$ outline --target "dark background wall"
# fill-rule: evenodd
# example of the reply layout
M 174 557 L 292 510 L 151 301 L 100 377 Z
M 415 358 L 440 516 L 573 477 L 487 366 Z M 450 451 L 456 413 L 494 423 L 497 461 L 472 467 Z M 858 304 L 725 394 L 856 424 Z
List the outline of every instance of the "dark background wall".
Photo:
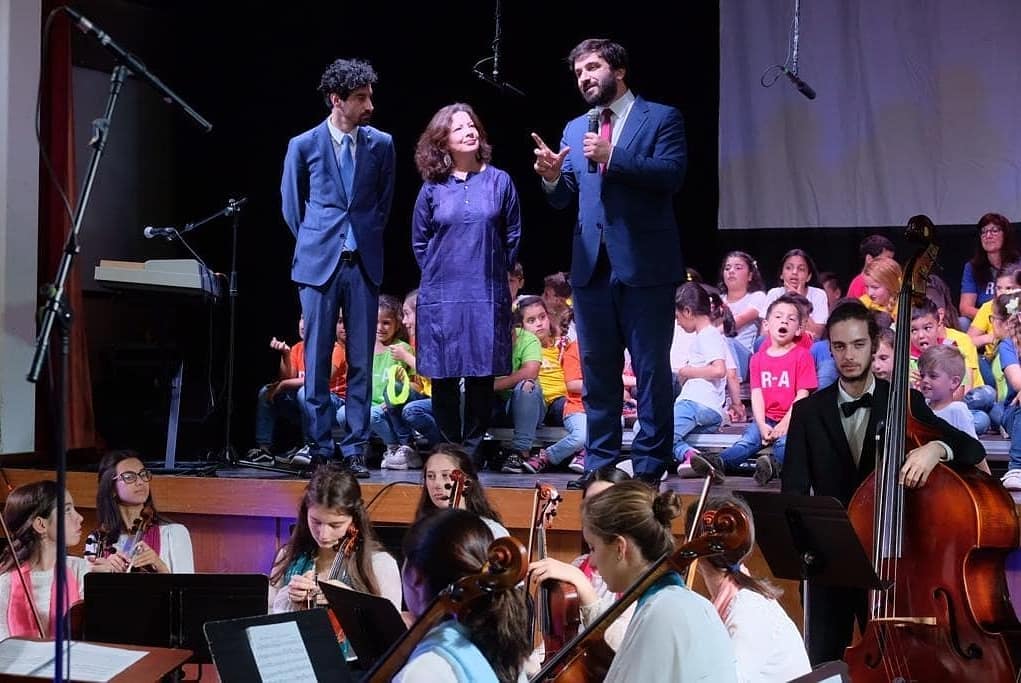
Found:
M 418 273 L 410 248 L 410 214 L 420 183 L 412 159 L 414 143 L 435 109 L 454 101 L 469 101 L 481 116 L 495 149 L 494 164 L 509 171 L 517 182 L 524 218 L 521 256 L 528 291 L 541 291 L 543 275 L 568 268 L 572 214 L 547 208 L 532 169 L 531 130 L 554 144 L 567 120 L 586 110 L 564 59 L 572 46 L 588 36 L 608 36 L 628 47 L 632 65 L 629 82 L 637 94 L 678 107 L 686 119 L 689 159 L 687 181 L 675 200 L 687 263 L 713 279 L 724 251 L 739 248 L 754 254 L 772 285 L 782 252 L 795 246 L 809 250 L 823 270 L 835 270 L 848 281 L 858 267 L 857 243 L 867 231 L 854 228 L 807 231 L 720 231 L 716 230 L 719 39 L 718 4 L 711 2 L 673 4 L 676 20 L 665 20 L 659 2 L 502 2 L 501 77 L 526 93 L 525 98 L 506 94 L 472 76 L 472 64 L 492 54 L 495 2 L 276 3 L 256 10 L 248 3 L 92 0 L 75 5 L 127 48 L 216 127 L 204 135 L 181 114 L 166 107 L 142 83 L 130 82 L 124 91 L 127 104 L 115 114 L 110 143 L 83 234 L 82 270 L 90 272 L 97 258 L 187 258 L 181 247 L 142 239 L 143 225 L 181 225 L 219 211 L 230 197 L 249 197 L 239 225 L 234 443 L 250 446 L 255 392 L 275 372 L 275 357 L 266 347 L 271 336 L 294 338 L 298 305 L 289 270 L 293 239 L 280 217 L 279 178 L 288 138 L 319 123 L 328 113 L 316 89 L 323 68 L 336 57 L 356 56 L 371 60 L 379 74 L 374 125 L 394 134 L 398 156 L 395 201 L 387 231 L 385 292 L 401 295 L 417 285 Z M 110 445 L 144 446 L 157 458 L 165 382 L 147 376 L 165 367 L 161 360 L 140 360 L 132 372 L 124 371 L 126 352 L 165 347 L 187 358 L 182 453 L 215 445 L 222 434 L 227 321 L 226 305 L 213 309 L 160 297 L 112 295 L 84 279 L 91 289 L 84 318 L 91 340 L 99 426 Z M 82 133 L 101 111 L 112 61 L 90 36 L 75 36 L 76 114 Z M 223 217 L 189 234 L 189 242 L 216 271 L 230 271 L 230 221 Z M 973 230 L 949 229 L 947 278 L 955 288 L 965 253 L 973 246 Z M 84 137 L 79 136 L 79 166 L 87 160 Z M 777 44 L 777 60 L 787 47 Z

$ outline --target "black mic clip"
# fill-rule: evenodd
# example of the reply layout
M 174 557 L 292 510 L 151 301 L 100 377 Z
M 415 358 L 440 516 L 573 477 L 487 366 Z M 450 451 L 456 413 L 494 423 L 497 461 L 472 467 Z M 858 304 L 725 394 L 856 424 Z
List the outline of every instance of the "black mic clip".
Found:
M 800 93 L 810 100 L 814 100 L 816 97 L 816 92 L 809 85 L 799 78 L 796 72 L 789 69 L 784 66 L 781 66 L 781 70 L 794 85 Z
M 247 203 L 248 199 L 247 197 L 243 197 L 236 200 L 232 198 L 228 200 L 228 205 L 225 211 L 225 215 L 232 215 L 240 212 L 242 207 Z

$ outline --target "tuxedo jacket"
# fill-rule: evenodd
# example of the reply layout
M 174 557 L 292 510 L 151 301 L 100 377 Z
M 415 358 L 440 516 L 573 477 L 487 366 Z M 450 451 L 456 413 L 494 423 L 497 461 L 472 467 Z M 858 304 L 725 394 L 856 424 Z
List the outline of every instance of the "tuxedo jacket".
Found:
M 291 139 L 288 145 L 281 183 L 282 210 L 285 221 L 297 240 L 292 263 L 292 280 L 298 284 L 322 286 L 336 270 L 343 248 L 345 235 L 341 227 L 345 218 L 349 218 L 354 229 L 358 253 L 366 275 L 377 287 L 381 284 L 383 273 L 383 233 L 387 223 L 393 196 L 395 156 L 392 136 L 371 126 L 358 127 L 352 196 L 348 198 L 342 183 L 338 164 L 327 122 L 321 124 Z
M 583 154 L 583 138 L 588 130 L 587 115 L 582 115 L 569 122 L 565 128 L 561 144 L 571 148 L 562 165 L 562 172 L 555 188 L 546 196 L 554 208 L 566 208 L 577 194 L 579 207 L 572 248 L 571 282 L 575 286 L 584 286 L 590 281 L 598 259 L 600 244 L 604 243 L 614 275 L 626 285 L 641 287 L 678 283 L 684 279 L 679 230 L 674 211 L 673 197 L 683 182 L 687 158 L 683 119 L 677 109 L 636 97 L 615 145 L 605 173 L 588 172 L 588 161 Z
M 868 421 L 859 464 L 855 465 L 843 428 L 838 400 L 838 381 L 795 403 L 792 411 L 781 475 L 783 492 L 792 494 L 834 496 L 847 506 L 862 481 L 876 468 L 875 437 L 878 424 L 886 418 L 889 394 L 889 383 L 876 377 L 870 417 Z M 947 444 L 954 452 L 950 466 L 974 466 L 986 456 L 979 441 L 934 415 L 919 392 L 910 390 L 911 414 L 922 423 L 934 426 L 940 434 L 938 440 Z

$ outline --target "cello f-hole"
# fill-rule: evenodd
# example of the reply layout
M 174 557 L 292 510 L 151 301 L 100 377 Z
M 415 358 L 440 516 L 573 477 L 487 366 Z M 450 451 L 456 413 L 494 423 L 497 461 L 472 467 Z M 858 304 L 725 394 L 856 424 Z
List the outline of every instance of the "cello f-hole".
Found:
M 952 601 L 948 593 L 944 589 L 940 588 L 934 591 L 934 598 L 943 602 L 946 620 L 948 627 L 950 643 L 953 648 L 961 658 L 968 660 L 980 659 L 983 655 L 983 651 L 981 647 L 974 643 L 970 643 L 966 646 L 962 646 L 957 634 L 957 626 L 951 605 Z

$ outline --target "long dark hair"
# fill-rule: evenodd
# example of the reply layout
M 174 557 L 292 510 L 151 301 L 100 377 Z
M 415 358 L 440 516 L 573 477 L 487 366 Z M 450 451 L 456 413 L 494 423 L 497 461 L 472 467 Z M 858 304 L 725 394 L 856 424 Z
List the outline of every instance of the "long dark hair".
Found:
M 297 558 L 315 553 L 319 548 L 308 526 L 308 508 L 314 505 L 352 516 L 352 526 L 360 533 L 353 560 L 348 567 L 352 587 L 360 591 L 379 595 L 379 583 L 372 568 L 371 555 L 380 548 L 364 505 L 359 484 L 350 472 L 326 464 L 316 469 L 307 485 L 299 507 L 295 526 L 290 539 L 274 564 L 270 578 L 272 584 L 279 585 L 289 567 Z
M 727 294 L 727 290 L 724 277 L 724 271 L 728 260 L 732 258 L 738 258 L 745 262 L 750 274 L 749 282 L 747 287 L 746 294 L 765 290 L 765 285 L 756 261 L 751 255 L 743 251 L 735 250 L 727 253 L 722 260 L 719 273 L 719 289 L 722 293 Z
M 17 564 L 22 564 L 31 560 L 41 545 L 41 538 L 32 526 L 36 517 L 48 518 L 56 510 L 58 487 L 54 481 L 46 480 L 22 485 L 11 491 L 7 496 L 3 510 L 4 520 L 12 535 L 8 541 L 8 545 L 0 556 L 0 572 L 7 572 L 13 570 Z
M 120 509 L 120 503 L 116 489 L 117 474 L 116 470 L 119 463 L 130 458 L 141 460 L 140 455 L 135 450 L 124 449 L 107 452 L 100 461 L 97 477 L 96 510 L 99 527 L 98 531 L 105 543 L 104 547 L 116 544 L 121 534 L 128 533 Z M 155 506 L 150 485 L 150 492 L 143 506 L 152 512 L 154 524 L 166 523 L 166 519 L 161 516 Z
M 479 481 L 477 471 L 469 455 L 458 445 L 450 443 L 442 443 L 436 445 L 425 461 L 426 465 L 433 455 L 444 455 L 455 461 L 456 467 L 467 475 L 469 483 L 464 492 L 465 509 L 479 516 L 484 517 L 502 524 L 501 517 L 489 502 L 484 489 Z M 420 498 L 415 517 L 416 522 L 424 517 L 446 508 L 438 508 L 433 502 L 426 487 L 426 467 L 423 467 L 423 484 Z
M 415 151 L 415 159 L 416 167 L 425 182 L 438 182 L 447 178 L 454 169 L 448 151 L 448 141 L 453 114 L 460 112 L 468 114 L 476 127 L 479 136 L 478 161 L 487 163 L 491 160 L 492 150 L 486 131 L 481 121 L 470 105 L 463 103 L 456 103 L 442 107 L 436 112 L 419 138 Z
M 445 588 L 462 577 L 480 573 L 487 560 L 488 549 L 493 539 L 491 531 L 478 516 L 465 510 L 445 509 L 414 522 L 404 542 L 405 570 L 412 568 L 424 579 L 429 598 L 435 597 Z M 500 681 L 509 683 L 517 679 L 525 658 L 532 650 L 525 596 L 523 590 L 513 589 L 496 591 L 480 600 L 462 621 L 470 639 L 487 659 Z
M 743 499 L 733 496 L 716 496 L 707 499 L 702 513 L 715 512 L 725 505 L 731 505 L 741 510 L 749 521 L 750 544 L 721 554 L 702 558 L 705 562 L 728 573 L 735 581 L 739 588 L 746 588 L 752 590 L 769 599 L 778 599 L 784 591 L 767 579 L 746 574 L 740 570 L 741 563 L 750 556 L 754 545 L 754 524 L 751 510 Z M 686 528 L 690 528 L 694 520 L 697 504 L 692 504 L 688 508 L 686 515 Z
M 1007 263 L 1018 260 L 1021 254 L 1015 241 L 1015 236 L 1013 226 L 1005 216 L 997 213 L 987 213 L 980 218 L 975 227 L 980 233 L 986 224 L 992 224 L 1000 228 L 1003 239 L 1000 251 L 1001 261 L 1001 266 Z M 981 247 L 981 239 L 970 262 L 972 267 L 975 282 L 980 286 L 992 281 L 992 265 L 985 250 Z

